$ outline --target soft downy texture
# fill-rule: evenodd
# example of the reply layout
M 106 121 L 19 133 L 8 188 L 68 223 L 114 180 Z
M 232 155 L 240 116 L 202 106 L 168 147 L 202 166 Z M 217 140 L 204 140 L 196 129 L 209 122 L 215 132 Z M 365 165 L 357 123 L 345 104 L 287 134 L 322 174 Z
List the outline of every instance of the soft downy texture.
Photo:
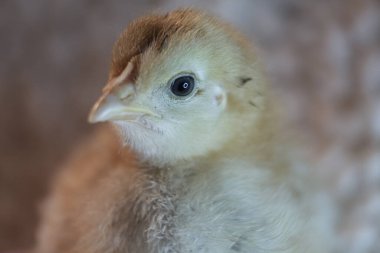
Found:
M 63 171 L 47 204 L 45 220 L 41 228 L 39 252 L 197 252 L 261 252 L 304 253 L 331 252 L 329 241 L 332 237 L 329 216 L 318 208 L 316 183 L 312 182 L 305 167 L 291 153 L 291 146 L 283 137 L 284 133 L 277 121 L 275 105 L 271 101 L 263 71 L 254 51 L 247 41 L 231 27 L 199 11 L 184 8 L 162 16 L 154 15 L 139 19 L 131 24 L 115 44 L 109 83 L 94 108 L 92 121 L 100 121 L 96 111 L 117 105 L 129 112 L 128 117 L 135 117 L 132 121 L 113 115 L 111 119 L 123 134 L 118 136 L 104 128 L 82 147 Z M 196 83 L 196 90 L 186 99 L 174 97 L 168 91 L 168 81 L 182 73 L 192 74 Z M 134 85 L 130 97 L 120 93 L 124 86 Z M 134 67 L 127 76 L 118 79 L 131 61 Z M 119 103 L 108 103 L 107 99 L 113 97 Z M 147 126 L 154 125 L 159 131 Z

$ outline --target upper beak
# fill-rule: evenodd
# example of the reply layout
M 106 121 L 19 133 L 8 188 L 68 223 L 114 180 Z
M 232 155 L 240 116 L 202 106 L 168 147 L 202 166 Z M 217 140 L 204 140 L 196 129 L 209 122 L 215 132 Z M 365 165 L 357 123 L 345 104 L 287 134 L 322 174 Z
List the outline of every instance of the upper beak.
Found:
M 111 93 L 106 93 L 96 102 L 91 111 L 89 115 L 88 122 L 93 123 L 107 121 L 123 120 L 132 121 L 136 120 L 140 117 L 144 115 L 149 115 L 157 117 L 160 116 L 151 111 L 145 108 L 141 107 L 134 107 L 128 106 L 123 103 L 122 99 L 115 95 Z

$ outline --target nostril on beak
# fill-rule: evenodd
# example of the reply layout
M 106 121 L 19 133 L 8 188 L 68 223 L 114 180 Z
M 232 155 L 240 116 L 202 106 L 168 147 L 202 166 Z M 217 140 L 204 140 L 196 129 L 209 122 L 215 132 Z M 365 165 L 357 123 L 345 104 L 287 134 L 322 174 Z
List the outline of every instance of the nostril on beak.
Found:
M 121 85 L 116 88 L 114 92 L 121 100 L 126 101 L 131 100 L 135 95 L 135 89 L 133 84 L 127 84 L 125 85 Z

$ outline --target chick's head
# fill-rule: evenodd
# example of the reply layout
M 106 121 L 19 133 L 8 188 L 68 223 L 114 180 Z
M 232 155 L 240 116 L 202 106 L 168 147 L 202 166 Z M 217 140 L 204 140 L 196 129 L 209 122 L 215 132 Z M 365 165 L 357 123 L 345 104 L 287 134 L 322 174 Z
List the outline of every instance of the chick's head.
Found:
M 261 104 L 263 88 L 260 73 L 257 69 L 256 57 L 248 43 L 232 29 L 216 19 L 198 11 L 186 9 L 171 12 L 165 15 L 153 15 L 138 19 L 129 25 L 115 44 L 109 81 L 103 90 L 103 94 L 94 106 L 89 117 L 90 122 L 111 121 L 120 131 L 124 142 L 131 147 L 143 158 L 161 164 L 169 164 L 207 154 L 218 150 L 235 138 L 242 138 L 243 125 L 249 126 L 254 122 Z

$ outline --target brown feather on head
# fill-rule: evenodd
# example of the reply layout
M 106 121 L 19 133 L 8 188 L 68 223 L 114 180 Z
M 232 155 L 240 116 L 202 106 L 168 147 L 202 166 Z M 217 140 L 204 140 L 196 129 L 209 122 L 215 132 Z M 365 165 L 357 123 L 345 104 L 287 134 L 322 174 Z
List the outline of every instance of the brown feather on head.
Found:
M 121 74 L 129 62 L 133 60 L 136 68 L 130 77 L 132 82 L 137 79 L 141 55 L 150 47 L 160 53 L 166 46 L 170 38 L 175 34 L 179 35 L 187 32 L 194 28 L 197 24 L 196 23 L 202 14 L 198 11 L 187 9 L 183 9 L 163 15 L 154 15 L 141 18 L 131 23 L 121 35 L 114 46 L 112 54 L 112 62 L 110 74 L 110 79 L 111 79 Z

